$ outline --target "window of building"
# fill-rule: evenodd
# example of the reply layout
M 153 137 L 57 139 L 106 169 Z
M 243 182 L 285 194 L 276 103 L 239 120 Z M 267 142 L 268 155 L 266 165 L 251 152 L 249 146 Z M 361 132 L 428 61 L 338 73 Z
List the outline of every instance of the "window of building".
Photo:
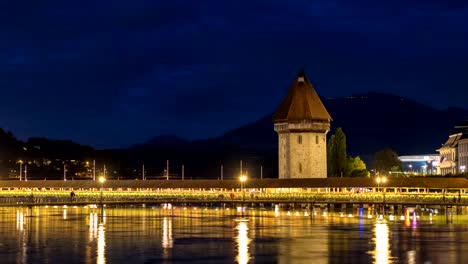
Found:
M 319 144 L 319 138 L 320 137 L 316 136 L 316 144 Z
M 301 163 L 297 164 L 300 166 L 298 166 L 299 170 L 299 173 L 302 173 L 302 164 Z
M 298 135 L 298 144 L 302 144 L 302 135 Z

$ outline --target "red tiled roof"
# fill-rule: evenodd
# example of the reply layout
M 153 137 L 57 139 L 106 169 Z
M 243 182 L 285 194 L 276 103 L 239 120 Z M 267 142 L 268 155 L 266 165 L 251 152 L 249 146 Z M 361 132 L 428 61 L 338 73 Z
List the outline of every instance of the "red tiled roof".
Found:
M 311 83 L 303 71 L 301 71 L 295 79 L 288 92 L 288 93 L 273 116 L 274 123 L 283 122 L 298 122 L 307 120 L 310 121 L 325 121 L 330 122 L 332 119 L 319 97 Z

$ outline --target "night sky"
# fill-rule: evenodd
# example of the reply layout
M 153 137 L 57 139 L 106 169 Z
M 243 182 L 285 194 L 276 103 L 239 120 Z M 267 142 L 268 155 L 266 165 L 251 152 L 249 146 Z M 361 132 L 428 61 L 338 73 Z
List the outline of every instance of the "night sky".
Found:
M 468 108 L 468 1 L 402 0 L 383 1 L 367 0 L 303 0 L 193 1 L 121 0 L 39 1 L 0 0 L 0 126 L 23 140 L 35 136 L 70 140 L 99 148 L 124 147 L 145 141 L 156 135 L 172 133 L 190 139 L 219 136 L 231 129 L 254 121 L 274 111 L 286 94 L 297 72 L 303 67 L 321 96 L 338 97 L 371 91 L 393 93 L 439 108 L 450 106 Z

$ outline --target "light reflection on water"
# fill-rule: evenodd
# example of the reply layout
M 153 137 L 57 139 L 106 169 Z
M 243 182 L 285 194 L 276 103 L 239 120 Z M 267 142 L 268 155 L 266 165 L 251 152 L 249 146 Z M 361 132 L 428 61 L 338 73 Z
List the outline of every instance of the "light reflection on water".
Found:
M 141 207 L 111 208 L 67 207 L 0 207 L 0 250 L 3 258 L 1 263 L 61 263 L 65 262 L 82 263 L 180 263 L 293 263 L 376 263 L 380 264 L 397 263 L 463 263 L 468 256 L 468 216 L 453 216 L 453 222 L 448 223 L 445 216 L 428 214 L 419 216 L 413 213 L 405 213 L 404 217 L 368 218 L 368 214 L 360 210 L 343 214 L 328 212 L 324 215 L 323 211 L 312 212 L 296 210 L 290 215 L 279 207 L 266 210 L 254 210 L 247 208 L 244 212 L 245 221 L 239 221 L 241 214 L 234 209 L 221 210 L 189 207 L 173 207 L 169 210 L 151 206 Z M 354 213 L 353 217 L 348 217 L 349 213 Z
M 390 260 L 390 256 L 391 252 L 390 253 L 389 233 L 389 229 L 387 224 L 388 223 L 380 222 L 376 223 L 374 229 L 375 237 L 374 241 L 375 245 L 374 257 L 375 263 L 380 264 L 388 264 Z
M 249 252 L 248 250 L 250 241 L 248 237 L 248 227 L 246 221 L 239 221 L 236 228 L 238 232 L 237 239 L 236 237 L 238 255 L 236 257 L 236 261 L 240 264 L 247 264 L 249 261 L 250 257 Z
M 102 223 L 100 223 L 98 229 L 98 235 L 97 254 L 97 264 L 102 264 L 106 263 L 105 249 L 106 245 L 105 238 L 105 233 L 104 224 Z

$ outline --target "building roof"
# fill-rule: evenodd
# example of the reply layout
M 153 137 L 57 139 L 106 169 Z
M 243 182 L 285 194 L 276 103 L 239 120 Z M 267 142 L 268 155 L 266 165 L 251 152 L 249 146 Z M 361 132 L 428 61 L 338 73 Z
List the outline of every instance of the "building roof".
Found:
M 244 184 L 244 188 L 347 188 L 359 187 L 366 188 L 379 187 L 396 188 L 434 188 L 438 189 L 443 188 L 468 188 L 468 180 L 464 178 L 456 178 L 414 177 L 409 178 L 403 177 L 388 177 L 385 184 L 378 184 L 374 178 L 366 178 L 356 177 L 356 178 L 290 179 L 249 179 Z M 191 188 L 208 190 L 212 188 L 221 189 L 232 189 L 241 187 L 239 180 L 234 180 L 229 180 L 108 180 L 103 185 L 104 188 L 124 189 L 129 188 L 178 188 L 187 189 Z M 59 180 L 31 180 L 27 181 L 9 180 L 2 180 L 0 183 L 0 188 L 54 188 L 73 189 L 82 188 L 86 189 L 93 188 L 98 190 L 101 186 L 99 182 L 90 180 L 71 180 L 67 181 Z
M 287 122 L 316 121 L 323 121 L 330 122 L 332 119 L 319 97 L 311 83 L 303 71 L 298 73 L 286 96 L 273 116 L 274 123 Z
M 459 134 L 454 134 L 450 135 L 448 139 L 442 146 L 438 151 L 443 150 L 441 149 L 452 148 L 456 148 L 458 145 L 458 143 L 462 135 L 462 133 L 457 133 Z

